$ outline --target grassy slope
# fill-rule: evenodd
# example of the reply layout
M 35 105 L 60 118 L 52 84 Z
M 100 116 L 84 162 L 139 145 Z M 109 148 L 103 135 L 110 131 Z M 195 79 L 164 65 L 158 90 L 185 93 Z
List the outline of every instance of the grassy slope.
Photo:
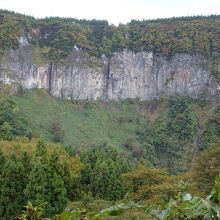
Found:
M 135 131 L 145 122 L 144 116 L 146 115 L 147 108 L 147 103 L 141 103 L 136 100 L 127 100 L 120 102 L 110 102 L 106 103 L 100 102 L 71 102 L 50 97 L 46 92 L 39 90 L 26 91 L 23 96 L 15 96 L 14 99 L 23 113 L 29 120 L 33 129 L 34 135 L 42 138 L 46 140 L 51 140 L 52 137 L 49 131 L 49 129 L 53 120 L 59 120 L 64 132 L 64 138 L 63 143 L 79 147 L 86 147 L 87 145 L 107 143 L 121 150 L 121 148 L 128 137 L 135 135 Z
M 63 144 L 73 146 L 79 149 L 90 147 L 94 145 L 101 145 L 105 143 L 122 151 L 124 155 L 128 155 L 134 161 L 143 155 L 139 151 L 139 157 L 134 154 L 140 150 L 140 146 L 145 146 L 143 150 L 148 151 L 148 143 L 161 142 L 166 149 L 160 152 L 155 155 L 150 152 L 145 156 L 149 155 L 150 161 L 159 159 L 159 166 L 164 167 L 168 167 L 168 163 L 171 163 L 171 168 L 181 172 L 190 168 L 191 161 L 196 157 L 198 146 L 197 140 L 201 140 L 202 131 L 200 132 L 204 118 L 209 118 L 209 110 L 213 108 L 217 104 L 216 99 L 205 104 L 195 100 L 191 102 L 193 111 L 198 121 L 199 126 L 194 138 L 183 145 L 180 143 L 175 144 L 174 136 L 165 135 L 161 137 L 160 128 L 164 128 L 168 122 L 168 98 L 160 99 L 157 104 L 157 110 L 153 114 L 150 110 L 151 106 L 150 102 L 141 102 L 138 100 L 126 100 L 118 102 L 111 101 L 106 103 L 101 101 L 91 102 L 86 101 L 82 102 L 75 102 L 67 101 L 51 97 L 44 91 L 35 89 L 31 91 L 27 91 L 22 95 L 13 96 L 22 113 L 23 113 L 30 123 L 35 137 L 39 137 L 47 141 L 52 141 L 52 136 L 50 132 L 50 127 L 53 121 L 58 119 L 64 132 Z M 155 129 L 154 136 L 150 135 L 142 142 L 137 137 L 137 133 L 144 132 L 146 128 L 151 131 Z M 172 149 L 176 156 L 169 153 Z

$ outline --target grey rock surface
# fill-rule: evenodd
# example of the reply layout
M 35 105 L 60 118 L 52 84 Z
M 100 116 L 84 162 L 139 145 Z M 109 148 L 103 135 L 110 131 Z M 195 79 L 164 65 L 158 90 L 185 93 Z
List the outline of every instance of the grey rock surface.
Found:
M 106 100 L 117 100 L 129 98 L 138 98 L 141 100 L 149 100 L 169 95 L 180 94 L 195 97 L 205 94 L 211 96 L 218 94 L 220 87 L 208 68 L 208 62 L 202 55 L 177 54 L 169 58 L 148 52 L 140 52 L 136 53 L 126 50 L 120 53 L 114 53 L 112 57 L 108 58 L 103 55 L 102 58 L 91 57 L 81 51 L 77 51 L 68 58 L 68 65 L 63 65 L 44 62 L 40 64 L 34 64 L 32 49 L 28 46 L 24 46 L 16 51 L 11 50 L 5 57 L 0 59 L 0 82 L 2 86 L 8 84 L 18 84 L 27 89 L 35 88 L 40 88 L 47 89 L 52 96 L 59 97 L 64 99 L 83 100 L 88 99 L 95 100 L 99 99 Z

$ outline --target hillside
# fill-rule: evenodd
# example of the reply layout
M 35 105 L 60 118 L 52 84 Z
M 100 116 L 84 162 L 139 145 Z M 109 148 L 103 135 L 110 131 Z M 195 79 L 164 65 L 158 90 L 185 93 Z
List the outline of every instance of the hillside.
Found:
M 57 123 L 57 128 L 63 130 L 63 134 L 60 141 L 67 145 L 72 145 L 79 148 L 85 148 L 94 145 L 101 145 L 105 143 L 115 147 L 119 150 L 121 150 L 128 136 L 135 137 L 135 131 L 145 123 L 146 109 L 147 103 L 141 103 L 137 100 L 127 100 L 120 102 L 107 102 L 109 103 L 98 101 L 97 102 L 91 101 L 79 102 L 61 100 L 50 96 L 44 91 L 38 90 L 34 90 L 30 91 L 26 91 L 23 95 L 13 97 L 21 111 L 28 119 L 33 127 L 33 135 L 37 137 L 41 137 L 46 140 L 53 141 L 53 136 L 50 132 L 50 128 L 54 122 Z
M 220 45 L 219 38 L 219 26 L 220 18 L 218 15 L 208 16 L 203 16 L 185 17 L 165 19 L 137 21 L 133 20 L 125 25 L 121 24 L 117 27 L 113 25 L 109 25 L 107 21 L 103 20 L 79 20 L 72 18 L 67 18 L 51 17 L 43 19 L 37 19 L 31 17 L 8 11 L 0 10 L 1 18 L 0 22 L 1 28 L 1 39 L 0 44 L 3 49 L 12 48 L 16 49 L 19 45 L 19 41 L 22 34 L 24 39 L 20 41 L 24 45 L 30 44 L 41 47 L 44 56 L 50 59 L 60 61 L 67 57 L 75 47 L 87 51 L 90 55 L 101 56 L 103 53 L 109 56 L 124 49 L 131 50 L 137 52 L 143 50 L 170 56 L 176 53 L 201 53 L 209 57 L 214 54 L 218 54 Z
M 6 11 L 0 11 L 1 16 L 0 37 L 0 45 L 2 52 L 0 59 L 0 81 L 2 85 L 12 84 L 16 87 L 21 86 L 28 89 L 35 88 L 42 88 L 48 90 L 51 95 L 59 98 L 71 100 L 120 100 L 130 98 L 138 98 L 145 101 L 178 94 L 197 98 L 201 96 L 213 97 L 219 94 L 219 28 L 219 16 L 182 18 L 152 21 L 132 21 L 125 25 L 113 26 L 104 21 L 89 21 L 64 18 L 54 18 L 38 19 Z
M 39 90 L 26 91 L 20 95 L 12 96 L 21 113 L 28 121 L 32 130 L 33 137 L 41 138 L 48 141 L 56 142 L 60 142 L 65 145 L 69 145 L 77 150 L 81 150 L 99 146 L 99 147 L 107 145 L 115 148 L 133 163 L 137 163 L 140 159 L 144 159 L 148 164 L 161 167 L 167 167 L 170 172 L 182 172 L 188 170 L 194 157 L 200 150 L 204 150 L 208 145 L 216 140 L 219 136 L 219 128 L 218 120 L 219 114 L 218 101 L 215 99 L 209 101 L 203 100 L 192 100 L 186 97 L 178 96 L 159 100 L 156 107 L 154 102 L 142 102 L 137 99 L 130 100 L 105 102 L 99 101 L 73 102 L 53 98 L 43 91 Z
M 8 86 L 2 89 L 0 100 L 0 117 L 1 121 L 0 135 L 0 181 L 3 185 L 0 189 L 0 216 L 14 216 L 28 200 L 38 205 L 41 201 L 49 201 L 44 217 L 48 217 L 61 212 L 66 206 L 71 209 L 92 211 L 98 212 L 99 210 L 110 206 L 116 202 L 126 201 L 129 199 L 149 204 L 154 207 L 166 203 L 168 198 L 187 191 L 197 194 L 206 195 L 212 187 L 214 178 L 219 170 L 219 155 L 220 115 L 219 100 L 215 98 L 208 100 L 203 98 L 193 99 L 183 96 L 177 96 L 165 97 L 157 101 L 141 101 L 137 99 L 130 99 L 119 101 L 70 101 L 58 99 L 50 96 L 46 91 L 37 89 L 29 90 L 20 90 L 15 94 L 13 88 Z M 134 218 L 145 219 L 149 216 L 140 209 L 125 211 L 121 218 L 130 219 Z M 16 199 L 9 193 L 13 188 L 16 193 Z M 6 212 L 9 207 L 13 207 L 12 211 Z M 14 199 L 10 204 L 4 201 Z M 39 141 L 35 138 L 40 138 L 47 142 Z
M 129 24 L 116 26 L 110 25 L 105 21 L 94 20 L 90 21 L 55 17 L 40 19 L 12 12 L 0 10 L 0 45 L 1 49 L 0 66 L 0 76 L 1 86 L 3 90 L 11 85 L 18 90 L 36 88 L 45 89 L 51 95 L 62 99 L 52 98 L 48 94 L 35 89 L 14 98 L 23 115 L 30 121 L 34 136 L 49 140 L 60 141 L 67 145 L 72 145 L 78 148 L 85 148 L 89 145 L 98 145 L 109 144 L 122 151 L 127 142 L 134 142 L 137 148 L 136 154 L 142 144 L 140 139 L 146 136 L 142 134 L 144 129 L 156 129 L 154 123 L 148 118 L 154 118 L 150 112 L 153 105 L 150 100 L 160 103 L 156 115 L 155 124 L 162 122 L 162 133 L 166 133 L 169 126 L 170 117 L 169 106 L 169 97 L 182 95 L 195 99 L 203 98 L 212 100 L 219 96 L 219 56 L 220 40 L 219 29 L 220 17 L 216 15 L 205 17 L 201 16 L 165 19 L 138 21 L 132 20 Z M 201 136 L 205 128 L 206 121 L 199 123 L 194 111 L 190 118 L 193 127 L 191 135 L 187 141 L 193 145 L 198 145 L 200 139 L 208 141 L 209 137 L 203 138 L 199 137 L 192 143 L 194 135 Z M 155 145 L 153 141 L 152 155 L 156 154 Z M 73 100 L 69 102 L 60 99 Z M 196 132 L 196 126 L 201 130 Z M 164 107 L 164 111 L 159 109 Z
M 220 170 L 220 97 L 220 16 L 200 16 L 138 21 L 134 20 L 126 24 L 110 25 L 104 20 L 82 20 L 54 17 L 40 19 L 0 9 L 0 219 L 5 220 L 17 219 L 25 220 L 36 212 L 36 220 L 40 220 L 41 216 L 54 219 L 56 215 L 66 210 L 63 214 L 57 216 L 58 220 L 67 218 L 71 214 L 73 219 L 85 219 L 87 215 L 92 218 L 99 219 L 93 215 L 102 209 L 114 205 L 99 215 L 111 215 L 125 214 L 120 217 L 104 217 L 100 219 L 151 219 L 151 215 L 158 219 L 170 220 L 177 219 L 188 219 L 197 220 L 204 217 L 208 219 L 219 219 L 220 176 L 217 176 Z M 123 212 L 129 205 L 116 205 L 121 202 L 128 203 L 134 209 Z M 17 214 L 28 201 L 27 211 Z M 209 194 L 216 178 L 214 190 Z

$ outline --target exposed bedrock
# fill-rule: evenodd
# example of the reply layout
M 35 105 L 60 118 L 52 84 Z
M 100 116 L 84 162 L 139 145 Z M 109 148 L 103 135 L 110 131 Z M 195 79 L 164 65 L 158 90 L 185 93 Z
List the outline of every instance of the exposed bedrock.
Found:
M 136 53 L 126 50 L 120 53 L 116 53 L 110 58 L 103 55 L 102 58 L 91 57 L 85 53 L 77 51 L 68 58 L 68 65 L 63 65 L 45 61 L 39 64 L 34 64 L 32 49 L 28 47 L 22 47 L 16 51 L 9 51 L 8 54 L 1 58 L 0 63 L 0 80 L 2 85 L 9 84 L 18 84 L 28 89 L 34 88 L 34 87 L 47 89 L 51 95 L 66 99 L 83 100 L 88 99 L 95 100 L 99 99 L 108 100 L 117 100 L 129 98 L 140 98 L 140 100 L 151 100 L 166 95 L 181 94 L 196 97 L 204 94 L 210 96 L 219 94 L 220 87 L 211 73 L 209 61 L 201 55 L 177 54 L 169 58 L 148 52 L 140 52 Z

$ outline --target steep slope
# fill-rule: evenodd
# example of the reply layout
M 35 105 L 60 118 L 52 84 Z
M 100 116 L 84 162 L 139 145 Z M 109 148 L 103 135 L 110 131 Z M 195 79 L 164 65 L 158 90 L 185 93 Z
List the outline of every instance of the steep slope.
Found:
M 101 147 L 107 145 L 117 148 L 123 156 L 127 157 L 134 164 L 141 160 L 148 164 L 161 167 L 167 167 L 169 171 L 173 173 L 185 171 L 189 169 L 195 154 L 195 149 L 199 150 L 196 142 L 197 136 L 201 133 L 199 125 L 203 123 L 204 117 L 199 117 L 202 115 L 212 116 L 213 106 L 216 106 L 216 99 L 208 101 L 191 99 L 181 96 L 174 96 L 170 98 L 164 98 L 159 100 L 155 109 L 155 102 L 143 101 L 142 102 L 137 99 L 128 99 L 121 101 L 111 101 L 107 102 L 97 101 L 67 101 L 51 97 L 44 90 L 35 90 L 29 91 L 21 91 L 20 95 L 12 96 L 15 102 L 32 129 L 34 137 L 40 137 L 47 141 L 60 142 L 65 145 L 69 145 L 75 149 L 80 150 L 97 146 Z M 203 140 L 202 144 L 207 147 Z M 218 129 L 214 123 L 214 128 Z M 206 128 L 209 120 L 207 119 Z M 203 133 L 200 138 L 202 141 Z
M 198 146 L 204 132 L 206 141 L 198 148 L 203 150 L 212 139 L 209 134 L 211 129 L 212 137 L 219 137 L 218 120 L 218 114 L 212 119 L 205 121 L 198 117 L 198 111 L 205 111 L 204 115 L 208 118 L 212 107 L 216 105 L 216 101 L 211 102 L 220 95 L 220 36 L 219 28 L 220 16 L 178 18 L 147 21 L 132 21 L 125 25 L 113 26 L 104 21 L 90 21 L 67 18 L 54 18 L 38 19 L 6 11 L 0 11 L 0 87 L 2 91 L 16 90 L 21 95 L 14 95 L 14 100 L 31 126 L 34 136 L 48 140 L 74 146 L 78 149 L 94 146 L 110 145 L 118 149 L 135 163 L 142 160 L 149 165 L 167 167 L 171 173 L 183 172 L 189 169 L 194 155 L 197 156 Z M 205 110 L 198 103 L 198 99 L 209 100 Z M 33 89 L 28 92 L 23 89 Z
M 119 103 L 115 102 L 110 102 L 106 103 L 101 101 L 97 102 L 88 101 L 82 102 L 71 102 L 53 98 L 45 92 L 41 90 L 34 90 L 26 93 L 21 96 L 15 96 L 14 98 L 23 114 L 29 119 L 33 127 L 34 136 L 39 136 L 48 140 L 53 140 L 53 134 L 51 134 L 51 127 L 56 120 L 58 126 L 63 132 L 62 142 L 67 145 L 70 144 L 77 147 L 86 147 L 94 145 L 101 145 L 105 142 L 119 149 L 121 149 L 127 138 L 134 135 L 137 129 L 144 120 L 146 110 L 142 106 L 147 104 L 137 102 L 139 100 L 126 100 Z
M 93 100 L 119 100 L 129 98 L 139 98 L 142 100 L 148 100 L 157 99 L 162 96 L 175 94 L 188 95 L 192 97 L 198 97 L 202 95 L 210 96 L 217 95 L 219 91 L 219 85 L 211 73 L 210 66 L 211 62 L 201 55 L 177 54 L 169 59 L 166 56 L 156 55 L 150 52 L 140 52 L 136 53 L 124 50 L 123 52 L 117 53 L 108 58 L 103 55 L 101 59 L 89 56 L 83 52 L 75 52 L 69 57 L 68 64 L 63 65 L 52 62 L 44 64 L 43 62 L 38 65 L 33 62 L 34 58 L 32 49 L 28 47 L 22 47 L 18 50 L 8 54 L 7 60 L 1 62 L 0 69 L 0 80 L 3 85 L 8 84 L 16 84 L 29 89 L 34 87 L 47 89 L 52 96 L 66 99 L 79 100 L 84 100 L 88 99 Z
M 112 26 L 105 21 L 90 21 L 67 18 L 55 18 L 37 19 L 6 11 L 0 11 L 0 46 L 1 50 L 0 63 L 0 81 L 2 85 L 11 84 L 28 88 L 43 88 L 48 90 L 51 95 L 62 98 L 76 100 L 119 100 L 129 98 L 139 98 L 143 100 L 157 99 L 162 96 L 178 94 L 196 97 L 203 95 L 211 96 L 218 95 L 220 90 L 219 81 L 220 39 L 219 28 L 220 20 L 219 16 L 178 18 L 148 21 L 132 21 L 126 25 Z
M 202 150 L 201 146 L 202 144 L 205 148 L 206 149 L 208 144 L 214 142 L 215 142 L 215 138 L 210 138 L 208 142 L 203 140 L 201 140 L 205 138 L 202 136 L 206 136 L 207 129 L 207 125 L 208 127 L 210 123 L 210 118 L 212 118 L 214 114 L 215 117 L 215 112 L 219 110 L 218 109 L 220 105 L 220 99 L 218 98 L 216 98 L 212 103 L 208 109 L 208 110 L 199 112 L 200 116 L 199 118 L 199 114 L 197 117 L 198 121 L 198 125 L 196 134 L 194 138 L 193 144 L 195 148 L 194 153 L 193 162 L 195 162 L 195 161 L 199 155 L 201 150 Z M 218 127 L 220 126 L 214 126 L 214 128 L 218 130 Z M 202 118 L 201 116 L 202 113 Z

